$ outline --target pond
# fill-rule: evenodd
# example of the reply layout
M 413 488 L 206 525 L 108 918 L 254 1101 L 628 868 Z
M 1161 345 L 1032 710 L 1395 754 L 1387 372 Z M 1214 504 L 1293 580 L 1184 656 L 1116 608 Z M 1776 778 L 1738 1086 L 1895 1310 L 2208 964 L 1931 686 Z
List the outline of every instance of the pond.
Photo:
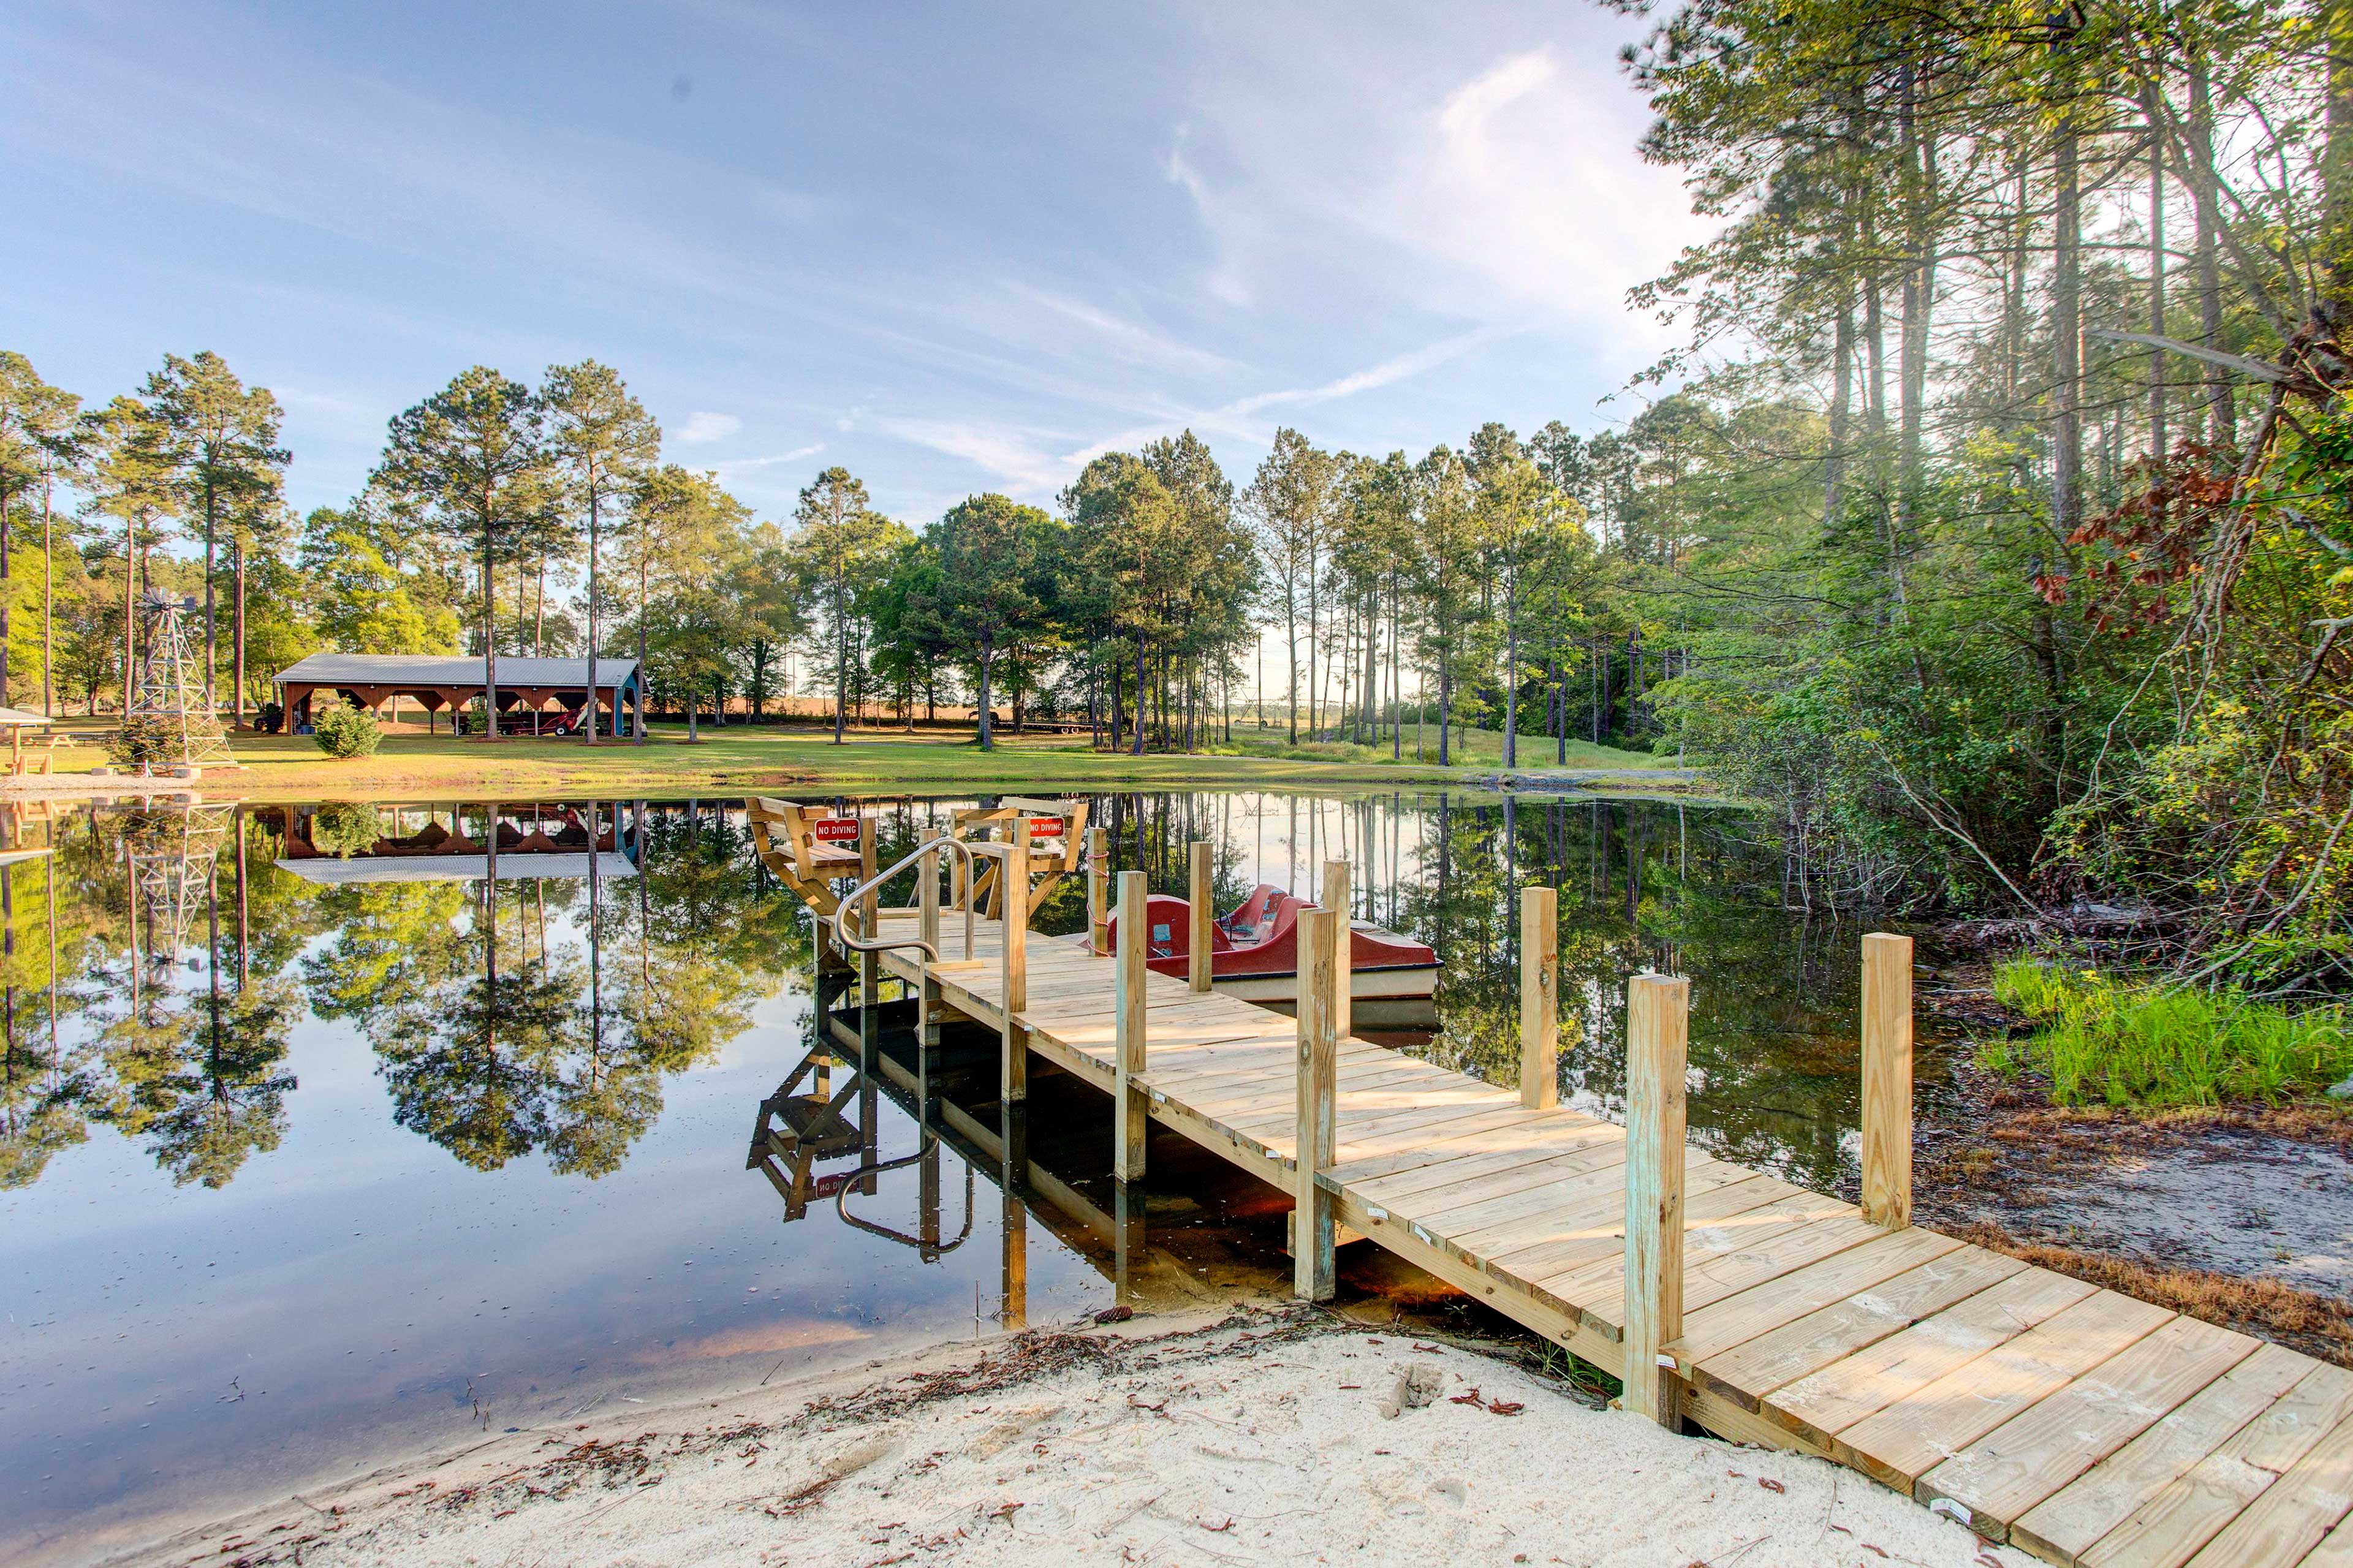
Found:
M 945 1085 L 953 1117 L 923 1122 L 899 1083 L 860 1079 L 812 1009 L 812 918 L 756 861 L 737 800 L 240 806 L 166 801 L 17 809 L 0 870 L 0 1557 L 80 1561 L 260 1495 L 332 1481 L 426 1446 L 774 1380 L 1012 1322 L 1069 1322 L 1117 1302 L 1218 1301 L 1287 1292 L 1283 1197 L 1176 1139 L 1155 1138 L 1148 1193 L 1116 1191 L 1103 1098 L 1049 1074 L 1034 1089 L 1029 1144 L 1039 1178 L 1007 1194 L 993 1144 L 993 1044 Z M 1853 1026 L 1859 927 L 1788 908 L 1780 854 L 1744 813 L 1654 803 L 1230 793 L 1103 795 L 1092 805 L 1124 868 L 1182 894 L 1187 840 L 1213 842 L 1221 910 L 1262 880 L 1309 892 L 1327 855 L 1351 861 L 1360 915 L 1432 943 L 1443 961 L 1438 1028 L 1386 1042 L 1506 1085 L 1516 1081 L 1516 889 L 1536 880 L 1560 887 L 1563 1100 L 1617 1114 L 1626 976 L 1653 967 L 1693 977 L 1691 1123 L 1695 1142 L 1818 1189 L 1852 1181 L 1857 1089 Z M 1445 1310 L 1442 1288 L 1360 1247 L 1345 1254 L 1344 1296 L 1364 1310 Z M 885 802 L 884 856 L 969 799 Z M 1042 930 L 1077 930 L 1084 894 L 1073 878 L 1041 911 Z

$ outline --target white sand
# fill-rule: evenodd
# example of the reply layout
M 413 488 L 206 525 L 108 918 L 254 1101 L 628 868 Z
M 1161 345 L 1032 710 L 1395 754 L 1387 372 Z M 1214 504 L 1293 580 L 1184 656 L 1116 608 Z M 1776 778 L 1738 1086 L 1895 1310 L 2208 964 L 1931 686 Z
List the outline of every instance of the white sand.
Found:
M 1050 1332 L 948 1349 L 732 1401 L 598 1426 L 504 1436 L 179 1539 L 134 1560 L 147 1563 L 464 1564 L 1053 1564 L 1549 1563 L 1723 1568 L 1903 1563 L 2002 1567 L 2029 1562 L 1851 1472 L 1819 1461 L 1671 1436 L 1641 1418 L 1593 1409 L 1560 1386 L 1492 1358 L 1323 1320 L 1263 1315 L 1171 1331 L 1143 1321 L 1082 1336 Z M 1390 1419 L 1378 1412 L 1402 1368 L 1434 1368 L 1437 1396 Z

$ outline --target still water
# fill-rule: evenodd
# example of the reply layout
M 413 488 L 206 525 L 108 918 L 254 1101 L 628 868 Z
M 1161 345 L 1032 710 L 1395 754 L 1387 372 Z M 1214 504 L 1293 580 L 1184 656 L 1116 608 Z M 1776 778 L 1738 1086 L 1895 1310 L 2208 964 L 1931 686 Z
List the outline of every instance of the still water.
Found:
M 424 1446 L 754 1384 L 1011 1323 L 1068 1322 L 1118 1301 L 1221 1301 L 1285 1289 L 1282 1198 L 1177 1140 L 1155 1140 L 1150 1193 L 1115 1193 L 1104 1104 L 1084 1087 L 1041 1078 L 1030 1112 L 1030 1153 L 1052 1194 L 1004 1192 L 993 1147 L 965 1132 L 994 1124 L 992 1043 L 947 1088 L 961 1121 L 923 1125 L 896 1084 L 859 1080 L 814 1014 L 812 921 L 754 858 L 737 800 L 524 805 L 69 806 L 9 826 L 23 857 L 0 866 L 0 1557 L 77 1561 L 259 1494 L 330 1482 Z M 1115 862 L 1181 894 L 1187 840 L 1215 842 L 1221 910 L 1261 880 L 1311 892 L 1323 858 L 1352 862 L 1360 915 L 1430 942 L 1444 962 L 1438 1030 L 1388 1043 L 1505 1084 L 1516 1081 L 1516 889 L 1536 880 L 1560 887 L 1564 1100 L 1617 1114 L 1625 977 L 1655 967 L 1693 977 L 1691 1128 L 1698 1143 L 1820 1189 L 1853 1179 L 1855 928 L 1788 908 L 1780 854 L 1742 813 L 1654 804 L 1236 794 L 1104 795 L 1091 818 L 1113 829 Z M 1423 1306 L 1440 1290 L 1377 1255 L 1347 1263 L 1343 1289 L 1369 1310 Z M 965 799 L 887 802 L 884 863 Z M 1048 931 L 1079 928 L 1084 893 L 1072 879 L 1040 915 Z M 799 1168 L 758 1139 L 788 1123 L 811 1131 Z

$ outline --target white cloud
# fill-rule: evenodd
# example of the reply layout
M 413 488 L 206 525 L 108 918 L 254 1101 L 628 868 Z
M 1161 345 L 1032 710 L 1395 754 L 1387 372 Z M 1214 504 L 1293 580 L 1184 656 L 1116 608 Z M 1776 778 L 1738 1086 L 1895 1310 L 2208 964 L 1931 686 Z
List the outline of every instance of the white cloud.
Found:
M 1063 459 L 1074 468 L 1105 453 L 1131 447 L 1186 429 L 1231 435 L 1257 445 L 1270 445 L 1273 431 L 1262 422 L 1250 417 L 1270 407 L 1319 405 L 1383 387 L 1423 373 L 1503 334 L 1495 329 L 1478 329 L 1317 385 L 1255 394 L 1217 406 L 1197 410 L 1128 429 L 1103 439 Z
M 1693 216 L 1677 173 L 1644 163 L 1635 148 L 1647 117 L 1614 60 L 1622 23 L 1584 16 L 1556 25 L 1505 21 L 1491 28 L 1465 27 L 1463 46 L 1402 58 L 1369 37 L 1303 51 L 1298 36 L 1275 37 L 1205 80 L 1163 173 L 1187 194 L 1216 249 L 1200 288 L 1216 300 L 1298 299 L 1308 308 L 1351 296 L 1448 318 L 1569 333 L 1628 369 L 1657 348 L 1662 330 L 1627 310 L 1626 290 L 1662 271 L 1710 226 Z
M 736 476 L 766 468 L 806 460 L 825 451 L 822 443 L 799 447 L 781 454 L 722 461 L 712 465 L 712 470 L 720 476 L 723 481 L 730 481 Z M 731 426 L 741 422 L 730 420 Z
M 979 422 L 908 418 L 879 418 L 873 426 L 884 435 L 971 462 L 987 474 L 1004 482 L 1014 495 L 1034 500 L 1050 497 L 1074 477 L 1084 459 L 1056 456 L 1046 443 L 1050 434 Z
M 735 416 L 712 412 L 691 412 L 674 437 L 683 444 L 702 444 L 722 440 L 739 433 L 743 421 Z

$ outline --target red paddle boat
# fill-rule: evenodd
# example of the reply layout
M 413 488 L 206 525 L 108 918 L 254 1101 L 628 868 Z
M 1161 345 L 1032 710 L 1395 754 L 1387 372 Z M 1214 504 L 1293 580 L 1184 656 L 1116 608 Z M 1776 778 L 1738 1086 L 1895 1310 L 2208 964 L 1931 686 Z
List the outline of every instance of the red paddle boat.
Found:
M 1292 1011 L 1297 1000 L 1298 915 L 1309 903 L 1271 884 L 1261 884 L 1234 910 L 1214 921 L 1210 930 L 1212 989 L 1282 1011 Z M 1438 956 L 1429 945 L 1359 921 L 1352 928 L 1351 1022 L 1358 1028 L 1412 1029 L 1436 1026 L 1434 990 L 1439 970 Z M 1181 978 L 1188 973 L 1190 911 L 1187 899 L 1155 893 L 1146 900 L 1149 968 Z M 1105 948 L 1116 951 L 1116 915 L 1106 925 Z

